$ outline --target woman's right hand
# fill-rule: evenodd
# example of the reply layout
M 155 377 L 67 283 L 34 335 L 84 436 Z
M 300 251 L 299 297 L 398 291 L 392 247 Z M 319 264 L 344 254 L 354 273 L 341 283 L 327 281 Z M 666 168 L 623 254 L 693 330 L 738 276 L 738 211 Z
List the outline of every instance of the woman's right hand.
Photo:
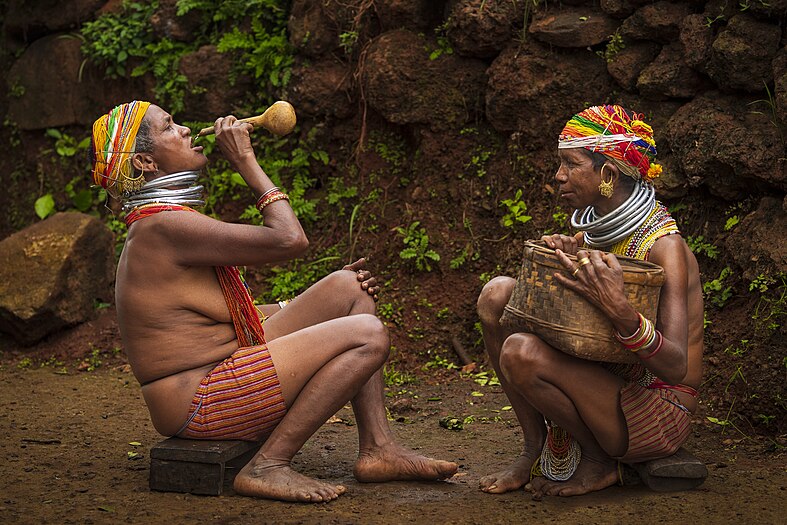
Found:
M 541 237 L 541 240 L 545 242 L 548 247 L 554 250 L 558 249 L 570 255 L 576 255 L 578 251 L 579 247 L 578 241 L 576 237 L 559 234 L 554 234 L 552 235 L 546 235 Z
M 252 125 L 248 123 L 239 121 L 235 116 L 230 115 L 226 117 L 221 117 L 216 120 L 214 124 L 216 143 L 224 156 L 230 163 L 236 171 L 240 171 L 240 167 L 244 163 L 252 158 L 256 164 L 256 160 L 250 138 L 250 133 L 253 129 Z

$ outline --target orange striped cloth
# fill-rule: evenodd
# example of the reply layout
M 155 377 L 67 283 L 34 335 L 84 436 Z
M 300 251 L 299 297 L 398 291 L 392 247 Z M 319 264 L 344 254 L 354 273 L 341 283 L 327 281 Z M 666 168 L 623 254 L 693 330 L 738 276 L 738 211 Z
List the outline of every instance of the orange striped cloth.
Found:
M 640 462 L 669 456 L 676 452 L 689 436 L 690 413 L 682 407 L 678 398 L 671 390 L 664 388 L 647 388 L 635 383 L 630 383 L 621 388 L 621 405 L 628 428 L 628 448 L 624 456 L 616 459 L 626 463 Z
M 265 345 L 240 348 L 229 357 L 220 363 L 202 380 L 192 401 L 189 420 L 176 435 L 183 438 L 200 439 L 234 439 L 252 441 L 260 441 L 270 434 L 287 412 L 279 381 L 268 350 Z

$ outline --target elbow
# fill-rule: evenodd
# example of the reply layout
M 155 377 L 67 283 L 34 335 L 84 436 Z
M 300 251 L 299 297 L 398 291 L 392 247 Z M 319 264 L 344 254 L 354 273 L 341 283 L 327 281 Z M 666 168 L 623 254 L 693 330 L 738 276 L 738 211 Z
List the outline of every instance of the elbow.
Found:
M 685 378 L 688 372 L 688 365 L 687 360 L 684 356 L 684 358 L 672 368 L 668 374 L 664 374 L 665 377 L 661 377 L 662 380 L 669 384 L 674 385 L 681 384 Z
M 298 257 L 303 255 L 307 252 L 309 245 L 309 240 L 301 228 L 298 231 L 293 233 L 282 240 L 282 248 L 293 257 Z

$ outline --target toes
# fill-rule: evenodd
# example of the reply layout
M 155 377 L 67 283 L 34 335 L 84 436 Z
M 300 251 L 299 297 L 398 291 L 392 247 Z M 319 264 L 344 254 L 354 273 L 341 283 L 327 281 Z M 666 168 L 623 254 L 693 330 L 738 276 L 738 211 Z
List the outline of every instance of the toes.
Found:
M 320 488 L 315 491 L 316 495 L 315 501 L 328 501 L 333 499 L 333 493 L 326 488 Z
M 458 469 L 458 464 L 451 462 L 444 462 L 442 468 L 442 472 L 444 477 L 448 477 L 452 476 L 456 473 Z
M 566 488 L 559 485 L 553 485 L 545 488 L 545 490 L 543 491 L 546 495 L 553 496 L 559 495 L 562 490 L 566 490 Z

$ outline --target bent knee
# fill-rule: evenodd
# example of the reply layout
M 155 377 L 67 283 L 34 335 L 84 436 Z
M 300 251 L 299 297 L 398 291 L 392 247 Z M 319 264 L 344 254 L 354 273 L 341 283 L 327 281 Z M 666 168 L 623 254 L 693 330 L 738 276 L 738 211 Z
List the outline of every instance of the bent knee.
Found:
M 368 352 L 385 361 L 388 357 L 390 346 L 390 338 L 388 329 L 380 319 L 371 314 L 360 314 L 349 317 L 357 324 L 357 328 L 361 341 Z
M 487 324 L 497 323 L 502 315 L 505 305 L 508 303 L 516 281 L 510 277 L 500 276 L 492 279 L 484 286 L 477 300 L 477 312 L 482 321 Z
M 545 364 L 544 343 L 536 335 L 521 333 L 510 335 L 503 343 L 500 354 L 500 368 L 505 378 L 512 382 L 519 382 L 533 376 L 538 369 Z

